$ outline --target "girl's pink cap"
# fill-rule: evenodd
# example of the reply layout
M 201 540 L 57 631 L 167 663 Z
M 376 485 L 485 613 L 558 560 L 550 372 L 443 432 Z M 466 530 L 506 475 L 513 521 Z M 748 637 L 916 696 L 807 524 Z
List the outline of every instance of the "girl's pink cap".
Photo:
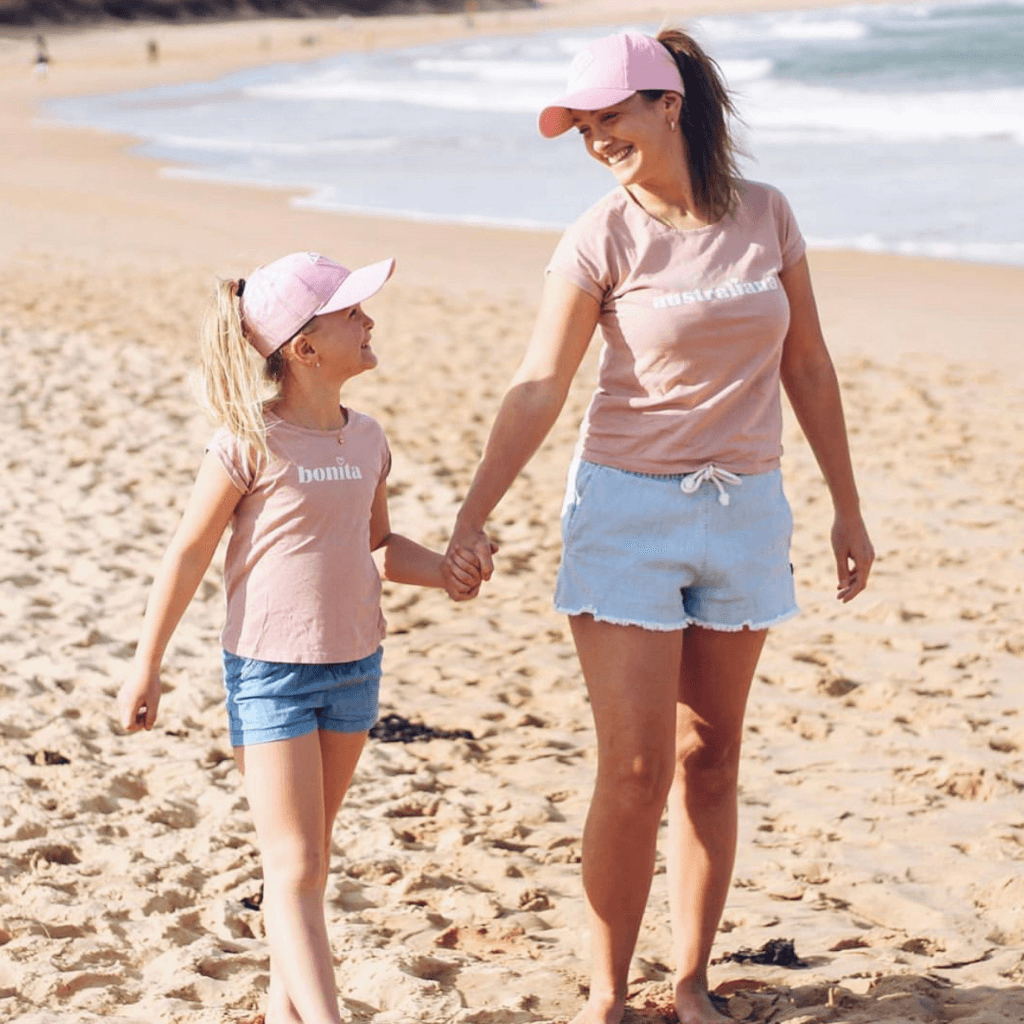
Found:
M 240 314 L 246 338 L 265 359 L 292 338 L 314 317 L 350 307 L 368 299 L 381 289 L 393 272 L 395 260 L 391 258 L 352 271 L 327 258 L 313 252 L 297 252 L 256 269 L 245 281 L 240 298 Z
M 548 138 L 556 137 L 572 127 L 571 110 L 598 110 L 621 102 L 640 90 L 664 90 L 685 94 L 679 69 L 671 53 L 657 40 L 639 33 L 624 32 L 600 39 L 576 55 L 570 66 L 566 95 L 544 109 L 539 116 L 539 133 Z

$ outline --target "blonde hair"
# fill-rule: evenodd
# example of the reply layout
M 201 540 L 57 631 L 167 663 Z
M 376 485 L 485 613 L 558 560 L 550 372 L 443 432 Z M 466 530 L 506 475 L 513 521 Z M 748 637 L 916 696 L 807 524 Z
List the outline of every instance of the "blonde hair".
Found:
M 257 460 L 266 462 L 270 457 L 264 412 L 266 404 L 280 396 L 280 384 L 286 372 L 286 362 L 281 348 L 265 360 L 246 339 L 241 320 L 237 295 L 239 281 L 220 280 L 203 319 L 200 334 L 200 402 L 214 421 L 225 427 L 248 447 Z

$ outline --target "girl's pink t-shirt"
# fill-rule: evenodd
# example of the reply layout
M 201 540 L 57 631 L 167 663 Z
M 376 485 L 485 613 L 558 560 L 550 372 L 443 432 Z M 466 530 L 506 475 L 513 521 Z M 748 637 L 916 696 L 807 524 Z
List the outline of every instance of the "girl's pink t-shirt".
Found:
M 580 455 L 586 460 L 636 472 L 656 474 L 687 473 L 710 463 L 743 475 L 776 469 L 781 453 L 780 359 L 789 323 L 789 304 L 778 275 L 801 259 L 806 247 L 786 198 L 777 190 L 761 183 L 741 182 L 736 213 L 711 226 L 689 231 L 674 230 L 650 215 L 621 187 L 594 204 L 562 237 L 547 268 L 601 302 L 599 323 L 604 341 L 597 387 L 582 427 Z
M 386 625 L 380 608 L 381 580 L 370 550 L 370 515 L 374 492 L 390 471 L 391 455 L 382 428 L 373 418 L 349 409 L 347 424 L 338 432 L 300 428 L 268 412 L 268 443 L 273 459 L 252 469 L 243 444 L 222 428 L 208 445 L 243 496 L 235 509 L 225 563 L 227 615 L 221 643 L 230 653 L 266 661 L 308 664 L 338 663 L 359 660 L 374 652 L 382 641 Z

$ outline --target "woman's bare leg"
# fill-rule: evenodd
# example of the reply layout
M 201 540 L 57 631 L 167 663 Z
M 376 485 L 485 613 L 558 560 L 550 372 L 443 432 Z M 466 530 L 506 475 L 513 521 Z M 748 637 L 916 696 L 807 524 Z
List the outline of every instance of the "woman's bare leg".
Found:
M 323 912 L 323 897 L 330 847 L 330 828 L 348 786 L 366 735 L 314 732 L 292 740 L 256 745 L 235 752 L 246 779 L 246 789 L 255 822 L 264 867 L 264 916 L 271 953 L 271 985 L 267 1014 L 268 1024 L 332 1024 L 339 1021 L 334 975 Z
M 597 777 L 583 836 L 583 881 L 591 938 L 592 975 L 588 1002 L 572 1024 L 619 1024 L 624 1010 L 629 967 L 650 888 L 654 865 L 657 833 L 672 777 L 674 718 L 681 650 L 681 632 L 659 632 L 598 622 L 587 614 L 570 620 L 595 719 L 598 749 Z
M 713 943 L 730 885 L 736 850 L 738 771 L 744 713 L 750 686 L 767 630 L 728 632 L 690 626 L 683 635 L 676 723 L 676 772 L 669 798 L 669 835 L 668 868 L 670 905 L 676 966 L 675 1003 L 681 1024 L 717 1024 L 728 1020 L 715 1012 L 708 996 L 707 969 Z

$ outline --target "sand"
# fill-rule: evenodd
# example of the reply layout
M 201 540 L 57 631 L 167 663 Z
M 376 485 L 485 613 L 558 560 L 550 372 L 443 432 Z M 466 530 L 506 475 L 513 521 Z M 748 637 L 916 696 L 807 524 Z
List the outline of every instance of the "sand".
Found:
M 528 335 L 551 235 L 410 224 L 295 210 L 282 192 L 182 182 L 127 154 L 126 140 L 37 123 L 38 97 L 216 75 L 255 60 L 307 57 L 299 32 L 319 35 L 315 50 L 545 25 L 559 19 L 610 20 L 615 7 L 582 2 L 517 14 L 357 23 L 264 22 L 158 30 L 164 59 L 153 69 L 143 62 L 145 27 L 53 37 L 54 73 L 44 84 L 30 78 L 28 40 L 0 41 L 0 236 L 4 534 L 0 597 L 0 1019 L 30 1024 L 101 1021 L 191 1024 L 257 1021 L 268 980 L 257 849 L 225 732 L 217 647 L 223 601 L 218 568 L 211 571 L 168 652 L 161 717 L 153 733 L 125 737 L 115 723 L 112 697 L 127 672 L 150 577 L 185 500 L 209 427 L 190 399 L 194 328 L 211 279 L 296 247 L 323 249 L 353 262 L 397 254 L 400 273 L 373 304 L 381 368 L 353 384 L 348 400 L 382 419 L 395 452 L 391 516 L 398 529 L 440 548 L 503 388 Z M 1019 439 L 1024 428 L 1024 366 L 1019 347 L 1024 271 L 860 254 L 811 253 L 822 314 L 840 371 L 864 503 L 879 555 L 870 590 L 849 607 L 834 602 L 826 491 L 792 417 L 787 417 L 785 470 L 797 528 L 793 555 L 803 616 L 771 633 L 750 702 L 741 786 L 741 847 L 716 957 L 790 938 L 806 967 L 719 962 L 710 977 L 734 1020 L 856 1024 L 953 1020 L 983 1024 L 1024 1020 L 1024 728 L 1016 688 L 1024 662 L 1024 486 Z M 439 594 L 389 587 L 384 711 L 473 737 L 369 745 L 336 831 L 326 900 L 340 993 L 353 1020 L 376 1024 L 561 1022 L 579 1005 L 587 971 L 579 874 L 580 834 L 595 760 L 589 713 L 565 622 L 550 609 L 562 477 L 595 374 L 592 352 L 552 437 L 496 513 L 500 572 L 477 603 L 455 607 Z M 661 863 L 633 966 L 629 1021 L 669 1022 L 667 904 Z

